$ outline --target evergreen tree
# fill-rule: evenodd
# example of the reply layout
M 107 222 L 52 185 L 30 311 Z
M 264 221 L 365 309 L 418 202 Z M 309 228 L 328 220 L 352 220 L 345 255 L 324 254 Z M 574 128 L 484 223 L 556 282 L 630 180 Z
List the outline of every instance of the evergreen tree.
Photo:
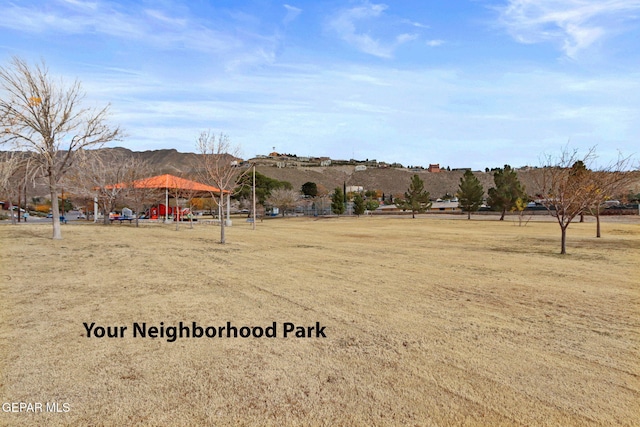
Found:
M 331 201 L 332 199 L 331 208 L 333 212 L 338 215 L 345 213 L 345 195 L 340 187 L 336 187 L 332 196 Z
M 365 203 L 364 199 L 360 193 L 356 193 L 353 198 L 353 205 L 354 213 L 358 216 L 364 214 L 365 210 Z
M 412 214 L 412 218 L 415 218 L 415 212 L 422 213 L 431 207 L 430 196 L 429 192 L 424 190 L 424 183 L 417 174 L 414 174 L 407 192 L 404 193 L 404 199 L 400 199 L 396 198 L 396 206 L 404 211 L 411 210 Z
M 477 211 L 482 203 L 484 190 L 480 182 L 470 170 L 467 170 L 464 175 L 460 180 L 459 189 L 457 195 L 459 200 L 459 204 L 468 214 L 468 219 L 470 219 L 471 211 Z
M 278 189 L 285 189 L 289 190 L 293 189 L 292 184 L 286 181 L 281 181 L 266 176 L 256 171 L 256 193 L 257 203 L 263 206 L 271 194 L 272 191 Z M 252 178 L 251 174 L 245 174 L 240 178 L 238 187 L 234 195 L 239 199 L 245 199 L 249 200 L 251 198 L 252 186 Z
M 515 206 L 516 200 L 520 199 L 523 200 L 528 199 L 524 188 L 520 182 L 515 171 L 509 165 L 505 165 L 503 169 L 499 167 L 494 173 L 494 179 L 495 187 L 488 189 L 488 203 L 494 211 L 501 211 L 501 215 L 500 220 L 504 220 L 504 217 L 507 210 L 512 210 Z
M 367 200 L 365 205 L 366 209 L 367 210 L 371 211 L 375 211 L 379 206 L 380 205 L 378 201 L 376 200 Z
M 317 184 L 314 182 L 307 182 L 302 185 L 301 190 L 302 194 L 309 197 L 315 197 L 318 195 L 318 191 Z

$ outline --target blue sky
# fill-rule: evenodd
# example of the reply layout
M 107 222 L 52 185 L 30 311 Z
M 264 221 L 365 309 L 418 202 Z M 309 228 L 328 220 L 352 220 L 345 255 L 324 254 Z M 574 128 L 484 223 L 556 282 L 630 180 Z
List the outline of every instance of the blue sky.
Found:
M 619 153 L 638 156 L 640 131 L 640 0 L 444 0 L 354 1 L 184 0 L 130 1 L 84 0 L 0 1 L 0 59 L 5 65 L 14 54 L 33 63 L 44 59 L 53 75 L 82 81 L 88 105 L 111 103 L 111 120 L 124 128 L 128 136 L 117 144 L 134 150 L 173 149 L 192 153 L 199 132 L 209 129 L 227 134 L 247 158 L 273 151 L 345 159 L 376 159 L 408 165 L 474 167 L 539 165 L 543 154 L 557 154 L 567 144 L 584 152 L 595 145 L 601 164 L 615 159 Z

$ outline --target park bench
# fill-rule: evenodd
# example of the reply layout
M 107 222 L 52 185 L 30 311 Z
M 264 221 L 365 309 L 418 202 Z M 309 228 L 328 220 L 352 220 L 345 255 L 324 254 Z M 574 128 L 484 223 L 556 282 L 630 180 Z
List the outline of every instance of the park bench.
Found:
M 136 219 L 133 217 L 115 216 L 117 217 L 113 217 L 109 218 L 110 222 L 118 221 L 121 225 L 123 221 L 129 221 L 130 224 L 131 222 Z

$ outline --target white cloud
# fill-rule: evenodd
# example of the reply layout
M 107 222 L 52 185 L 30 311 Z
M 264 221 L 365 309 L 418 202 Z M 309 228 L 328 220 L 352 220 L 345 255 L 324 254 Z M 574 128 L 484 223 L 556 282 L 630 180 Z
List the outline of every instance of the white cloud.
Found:
M 258 74 L 243 72 L 214 75 L 206 82 L 185 84 L 156 76 L 136 74 L 125 70 L 105 82 L 83 77 L 88 94 L 97 95 L 111 102 L 118 121 L 131 137 L 125 142 L 129 148 L 176 148 L 182 151 L 192 151 L 198 130 L 209 128 L 224 131 L 240 144 L 247 155 L 263 154 L 275 145 L 286 151 L 307 155 L 325 155 L 350 158 L 354 146 L 358 157 L 425 165 L 430 162 L 483 169 L 487 166 L 537 164 L 539 153 L 556 149 L 570 137 L 581 148 L 597 145 L 620 149 L 629 155 L 639 130 L 637 120 L 640 78 L 637 74 L 624 76 L 614 74 L 577 77 L 565 73 L 528 70 L 484 74 L 481 69 L 468 74 L 460 70 L 428 68 L 405 70 L 382 66 L 340 64 L 334 67 L 295 67 L 273 66 Z M 148 135 L 156 139 L 154 147 Z
M 288 4 L 283 5 L 287 11 L 287 13 L 284 19 L 283 18 L 283 23 L 286 25 L 294 20 L 299 16 L 302 11 L 302 9 L 292 6 Z
M 361 5 L 340 11 L 329 21 L 329 28 L 338 35 L 338 37 L 362 52 L 382 58 L 391 58 L 396 48 L 402 44 L 417 38 L 417 35 L 412 34 L 402 33 L 390 37 L 386 36 L 387 41 L 382 38 L 377 38 L 371 35 L 371 27 L 375 28 L 376 24 L 369 24 L 383 17 L 383 13 L 388 7 L 383 4 L 373 4 L 366 2 Z M 359 27 L 367 27 L 367 30 L 363 30 Z M 416 26 L 416 23 L 410 23 L 410 25 Z
M 145 10 L 147 15 L 153 18 L 166 24 L 182 27 L 186 26 L 188 22 L 185 18 L 176 18 L 168 16 L 160 10 L 150 9 Z
M 409 20 L 404 20 L 401 22 L 403 22 L 414 27 L 419 28 L 426 29 L 430 28 L 430 26 L 417 22 Z
M 133 4 L 125 9 L 114 3 L 103 1 L 84 3 L 77 0 L 62 0 L 53 7 L 46 7 L 16 3 L 10 3 L 4 7 L 0 16 L 0 27 L 9 28 L 16 31 L 31 33 L 70 34 L 74 35 L 83 34 L 99 37 L 111 37 L 126 40 L 128 45 L 138 48 L 144 46 L 163 49 L 188 50 L 217 56 L 224 66 L 235 66 L 243 64 L 269 63 L 274 58 L 277 41 L 274 36 L 257 34 L 249 31 L 235 32 L 227 30 L 234 24 L 212 20 L 206 20 L 183 11 L 183 15 L 177 15 L 174 10 L 146 9 L 138 8 Z
M 535 43 L 549 41 L 559 43 L 567 56 L 574 57 L 581 51 L 588 48 L 605 37 L 620 30 L 620 22 L 637 19 L 635 13 L 640 12 L 640 0 L 508 0 L 507 4 L 503 7 L 498 8 L 501 22 L 515 39 L 523 43 Z
M 426 43 L 427 45 L 431 47 L 435 47 L 440 46 L 444 44 L 444 40 L 436 39 L 432 40 L 428 40 Z
M 384 81 L 383 82 L 380 78 L 365 74 L 352 74 L 347 77 L 350 79 L 357 82 L 364 82 L 380 86 L 388 86 L 392 83 Z
M 405 43 L 411 41 L 412 41 L 418 38 L 418 34 L 409 34 L 405 33 L 403 34 L 399 34 L 396 38 L 396 43 L 399 44 Z

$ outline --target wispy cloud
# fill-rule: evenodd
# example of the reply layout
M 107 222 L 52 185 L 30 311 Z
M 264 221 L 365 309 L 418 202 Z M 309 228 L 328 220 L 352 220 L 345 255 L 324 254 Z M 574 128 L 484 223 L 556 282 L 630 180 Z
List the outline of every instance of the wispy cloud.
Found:
M 162 22 L 162 23 L 174 26 L 183 27 L 188 23 L 188 20 L 184 18 L 177 18 L 169 16 L 163 12 L 159 10 L 153 9 L 148 9 L 144 11 L 148 16 L 153 18 L 158 21 Z
M 115 74 L 106 71 L 103 79 L 85 79 L 87 92 L 112 102 L 116 119 L 127 130 L 136 149 L 171 148 L 188 151 L 194 150 L 193 139 L 199 129 L 209 128 L 227 131 L 248 155 L 263 153 L 272 146 L 279 146 L 283 151 L 348 158 L 354 145 L 362 158 L 378 156 L 386 160 L 426 164 L 430 161 L 468 167 L 500 166 L 505 158 L 517 165 L 534 163 L 541 150 L 552 150 L 570 136 L 586 147 L 598 144 L 619 148 L 618 141 L 631 140 L 638 130 L 636 116 L 640 85 L 637 73 L 624 78 L 614 74 L 579 78 L 564 73 L 526 70 L 521 72 L 466 73 L 460 70 L 427 68 L 402 70 L 384 64 L 359 66 L 343 63 L 333 69 L 320 66 L 304 69 L 275 66 L 258 74 L 241 72 L 215 76 L 206 81 L 186 85 L 154 75 L 122 70 Z M 444 155 L 443 146 L 455 148 Z M 403 141 L 398 144 L 384 144 L 383 141 Z M 495 164 L 486 164 L 488 158 L 497 159 Z M 461 152 L 474 154 L 461 159 Z
M 371 23 L 383 17 L 383 15 L 388 6 L 383 4 L 373 4 L 366 2 L 361 5 L 354 7 L 340 10 L 329 22 L 329 28 L 340 38 L 357 49 L 368 54 L 383 58 L 391 58 L 399 45 L 418 38 L 415 34 L 402 33 L 391 36 L 382 37 L 377 38 L 371 35 L 371 29 L 377 26 Z M 415 23 L 409 23 L 415 27 Z
M 409 20 L 406 19 L 401 22 L 403 22 L 414 27 L 425 29 L 427 29 L 431 27 L 428 25 L 422 24 L 422 23 Z
M 288 4 L 283 5 L 287 12 L 286 16 L 283 20 L 283 24 L 287 24 L 291 22 L 297 18 L 300 14 L 302 11 L 302 9 L 292 6 Z
M 432 39 L 434 40 L 430 40 L 426 41 L 427 46 L 434 47 L 440 46 L 444 44 L 445 43 L 444 40 L 436 39 Z
M 26 33 L 40 33 L 81 35 L 122 39 L 127 41 L 127 45 L 139 48 L 145 45 L 155 49 L 189 51 L 215 55 L 226 67 L 234 67 L 240 64 L 250 64 L 270 62 L 275 54 L 278 38 L 271 34 L 261 34 L 250 30 L 234 31 L 237 21 L 226 22 L 223 18 L 206 19 L 196 16 L 187 9 L 140 8 L 134 4 L 125 8 L 114 2 L 99 0 L 90 3 L 77 0 L 60 0 L 47 6 L 30 3 L 9 3 L 4 5 L 0 19 L 0 27 Z M 295 8 L 290 7 L 289 15 L 295 14 Z
M 620 23 L 638 19 L 637 14 L 640 10 L 640 0 L 509 0 L 505 6 L 498 8 L 501 22 L 515 39 L 523 43 L 535 43 L 548 41 L 560 43 L 562 49 L 568 57 L 574 57 L 581 51 L 591 46 L 608 35 L 620 30 Z

